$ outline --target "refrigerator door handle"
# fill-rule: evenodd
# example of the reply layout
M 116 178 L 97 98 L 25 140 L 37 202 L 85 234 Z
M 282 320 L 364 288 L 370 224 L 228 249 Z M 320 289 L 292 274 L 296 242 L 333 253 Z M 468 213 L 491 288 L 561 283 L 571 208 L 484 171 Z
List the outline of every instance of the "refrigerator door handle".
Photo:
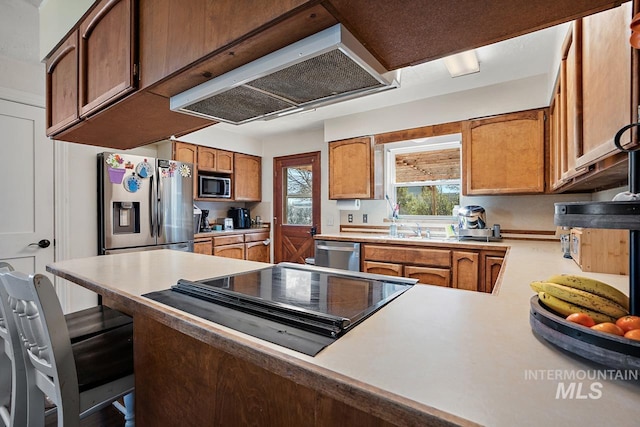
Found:
M 156 232 L 156 222 L 155 224 L 156 216 L 156 204 L 154 186 L 155 180 L 155 176 L 152 176 L 149 180 L 150 184 L 149 201 L 150 210 L 149 208 L 150 218 L 150 228 L 151 236 L 155 238 Z
M 164 219 L 164 203 L 163 196 L 164 184 L 160 176 L 158 176 L 158 201 L 157 206 L 158 212 L 157 219 L 158 217 L 157 230 L 157 236 L 160 237 L 162 236 L 163 227 Z

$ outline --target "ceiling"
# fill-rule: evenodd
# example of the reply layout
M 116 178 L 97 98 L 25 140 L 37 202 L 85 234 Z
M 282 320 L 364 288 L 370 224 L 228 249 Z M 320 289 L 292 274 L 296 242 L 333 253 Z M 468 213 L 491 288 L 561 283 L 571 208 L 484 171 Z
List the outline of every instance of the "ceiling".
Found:
M 265 121 L 256 121 L 240 125 L 221 123 L 214 126 L 219 129 L 259 139 L 283 133 L 322 129 L 324 121 L 329 119 L 457 92 L 539 75 L 546 75 L 551 81 L 557 62 L 561 44 L 567 32 L 568 24 L 564 24 L 480 48 L 476 50 L 480 65 L 480 73 L 453 78 L 448 73 L 442 59 L 402 69 L 400 88 L 300 113 Z

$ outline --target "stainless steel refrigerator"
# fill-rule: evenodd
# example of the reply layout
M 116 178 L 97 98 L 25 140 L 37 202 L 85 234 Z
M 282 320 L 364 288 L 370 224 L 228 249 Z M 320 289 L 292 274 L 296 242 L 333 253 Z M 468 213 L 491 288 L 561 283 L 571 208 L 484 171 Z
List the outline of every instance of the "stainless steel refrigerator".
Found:
M 98 251 L 100 255 L 115 253 L 167 248 L 193 252 L 194 225 L 193 220 L 193 164 L 113 152 L 105 152 L 97 155 L 98 171 Z

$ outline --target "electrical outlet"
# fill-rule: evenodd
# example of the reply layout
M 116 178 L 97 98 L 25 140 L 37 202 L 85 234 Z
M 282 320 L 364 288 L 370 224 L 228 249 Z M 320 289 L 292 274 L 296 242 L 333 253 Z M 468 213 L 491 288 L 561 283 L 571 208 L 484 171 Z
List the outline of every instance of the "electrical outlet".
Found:
M 351 223 L 353 222 L 353 214 L 348 214 L 348 222 Z
M 334 219 L 332 215 L 331 215 L 327 217 L 326 222 L 327 226 L 333 226 L 334 224 Z
M 363 223 L 365 223 L 365 225 L 368 221 L 368 216 L 367 214 L 363 214 Z

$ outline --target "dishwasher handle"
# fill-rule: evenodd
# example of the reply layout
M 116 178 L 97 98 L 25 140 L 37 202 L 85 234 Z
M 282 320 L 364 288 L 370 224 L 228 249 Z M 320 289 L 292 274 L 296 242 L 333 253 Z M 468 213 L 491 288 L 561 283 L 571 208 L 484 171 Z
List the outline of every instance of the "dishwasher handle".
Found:
M 317 244 L 316 249 L 333 251 L 352 252 L 353 252 L 355 248 L 354 247 L 334 246 L 318 245 Z

